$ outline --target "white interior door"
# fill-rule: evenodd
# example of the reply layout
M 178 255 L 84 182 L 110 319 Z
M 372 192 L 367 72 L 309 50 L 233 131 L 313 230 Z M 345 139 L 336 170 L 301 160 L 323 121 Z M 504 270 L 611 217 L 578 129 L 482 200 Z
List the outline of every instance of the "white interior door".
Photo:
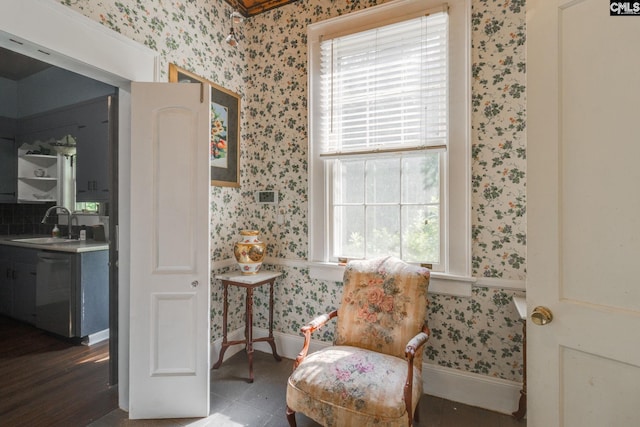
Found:
M 131 234 L 130 365 L 130 418 L 204 417 L 209 415 L 210 267 L 209 203 L 210 187 L 209 148 L 209 91 L 204 89 L 202 102 L 200 84 L 133 83 L 131 102 L 132 131 L 131 148 Z
M 527 0 L 528 136 L 528 276 L 527 281 L 528 331 L 528 426 L 623 427 L 640 425 L 640 289 L 636 267 L 640 253 L 640 134 L 638 127 L 640 108 L 640 16 L 609 17 L 608 3 L 599 0 Z M 536 306 L 545 306 L 553 313 L 553 320 L 545 326 L 535 325 L 530 318 Z

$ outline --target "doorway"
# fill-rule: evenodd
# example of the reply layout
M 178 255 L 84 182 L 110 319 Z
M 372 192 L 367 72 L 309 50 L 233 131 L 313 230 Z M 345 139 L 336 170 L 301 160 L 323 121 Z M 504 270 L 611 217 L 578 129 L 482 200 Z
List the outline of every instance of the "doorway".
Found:
M 34 117 L 56 116 L 51 125 L 60 125 L 58 116 L 74 122 L 82 122 L 77 116 L 87 109 L 86 101 L 99 99 L 100 110 L 109 109 L 108 124 L 102 125 L 100 134 L 85 132 L 84 142 L 79 136 L 82 126 L 65 126 L 64 131 L 69 131 L 71 136 L 85 145 L 82 151 L 85 161 L 84 171 L 104 170 L 100 189 L 107 183 L 108 199 L 103 196 L 104 191 L 94 191 L 91 195 L 80 185 L 75 185 L 79 178 L 77 173 L 69 171 L 69 185 L 57 185 L 64 188 L 64 194 L 60 193 L 56 204 L 65 206 L 72 212 L 80 212 L 75 216 L 77 226 L 89 226 L 96 222 L 106 223 L 108 236 L 112 236 L 118 223 L 118 185 L 117 138 L 106 135 L 118 135 L 117 110 L 117 88 L 85 77 L 8 49 L 0 48 L 0 75 L 8 92 L 14 89 L 15 96 L 2 97 L 10 105 L 0 105 L 1 116 L 8 116 L 8 120 L 22 121 L 26 124 L 21 132 L 32 132 L 29 123 L 34 122 Z M 117 355 L 118 312 L 117 307 L 117 252 L 112 244 L 108 256 L 108 279 L 104 278 L 105 285 L 109 283 L 109 316 L 109 328 L 112 338 L 109 346 L 111 355 Z M 9 234 L 42 233 L 47 226 L 38 225 L 42 212 L 54 203 L 32 205 L 29 210 L 17 204 L 21 196 L 14 193 L 15 199 L 4 211 L 32 212 L 31 219 L 17 218 L 13 220 L 35 225 L 7 226 Z M 109 357 L 109 385 L 117 384 L 117 357 Z M 70 171 L 78 171 L 78 158 L 84 159 L 73 152 L 64 160 Z M 60 131 L 53 128 L 49 131 L 42 131 L 37 138 L 44 140 Z M 91 204 L 101 206 L 100 212 L 88 215 L 84 209 Z M 76 204 L 76 190 L 80 191 L 84 200 L 94 203 Z M 15 151 L 8 150 L 1 155 L 15 159 Z M 29 140 L 19 141 L 13 137 L 15 149 L 24 142 L 33 143 Z M 15 180 L 15 176 L 3 176 L 2 180 Z M 90 160 L 94 153 L 98 153 L 100 158 Z M 103 339 L 106 334 L 101 333 L 97 340 Z
M 0 46 L 100 81 L 118 88 L 119 106 L 117 117 L 118 129 L 118 152 L 113 154 L 117 159 L 119 188 L 117 197 L 118 203 L 118 223 L 112 236 L 113 245 L 118 254 L 116 278 L 118 284 L 110 291 L 117 296 L 111 299 L 117 313 L 117 336 L 111 338 L 118 344 L 117 354 L 111 356 L 118 362 L 118 396 L 120 408 L 127 410 L 129 405 L 129 300 L 130 288 L 129 269 L 131 253 L 129 236 L 130 230 L 130 182 L 131 166 L 129 158 L 131 144 L 130 127 L 131 81 L 157 81 L 157 66 L 158 54 L 142 45 L 112 31 L 56 2 L 44 2 L 37 0 L 24 0 L 6 4 L 0 17 Z

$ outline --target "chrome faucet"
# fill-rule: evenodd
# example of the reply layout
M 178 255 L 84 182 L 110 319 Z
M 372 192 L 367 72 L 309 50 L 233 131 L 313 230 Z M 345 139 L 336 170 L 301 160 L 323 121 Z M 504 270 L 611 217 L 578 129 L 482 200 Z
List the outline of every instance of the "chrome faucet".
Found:
M 55 210 L 57 214 L 58 209 L 62 211 L 67 216 L 68 232 L 68 238 L 71 239 L 72 237 L 71 214 L 69 210 L 65 207 L 63 206 L 57 206 L 57 205 L 49 208 L 46 212 L 41 222 L 43 224 L 45 224 L 51 212 Z

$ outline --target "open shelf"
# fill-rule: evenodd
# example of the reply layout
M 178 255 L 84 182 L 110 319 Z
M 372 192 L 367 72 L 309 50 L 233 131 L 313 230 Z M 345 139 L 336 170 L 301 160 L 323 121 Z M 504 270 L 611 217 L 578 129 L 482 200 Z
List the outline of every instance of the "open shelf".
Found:
M 58 175 L 59 171 L 57 155 L 27 154 L 20 154 L 18 157 L 18 201 L 31 203 L 42 202 L 53 202 L 57 201 L 58 195 Z

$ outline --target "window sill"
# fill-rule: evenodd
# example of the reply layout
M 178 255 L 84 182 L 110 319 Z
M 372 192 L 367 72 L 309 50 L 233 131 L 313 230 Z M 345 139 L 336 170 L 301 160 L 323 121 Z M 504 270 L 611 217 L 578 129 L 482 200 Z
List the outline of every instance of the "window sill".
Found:
M 436 272 L 432 272 L 429 287 L 429 293 L 459 297 L 470 297 L 473 285 L 477 279 L 473 277 L 460 276 Z M 312 279 L 337 282 L 342 282 L 345 267 L 334 263 L 308 262 L 309 274 Z

